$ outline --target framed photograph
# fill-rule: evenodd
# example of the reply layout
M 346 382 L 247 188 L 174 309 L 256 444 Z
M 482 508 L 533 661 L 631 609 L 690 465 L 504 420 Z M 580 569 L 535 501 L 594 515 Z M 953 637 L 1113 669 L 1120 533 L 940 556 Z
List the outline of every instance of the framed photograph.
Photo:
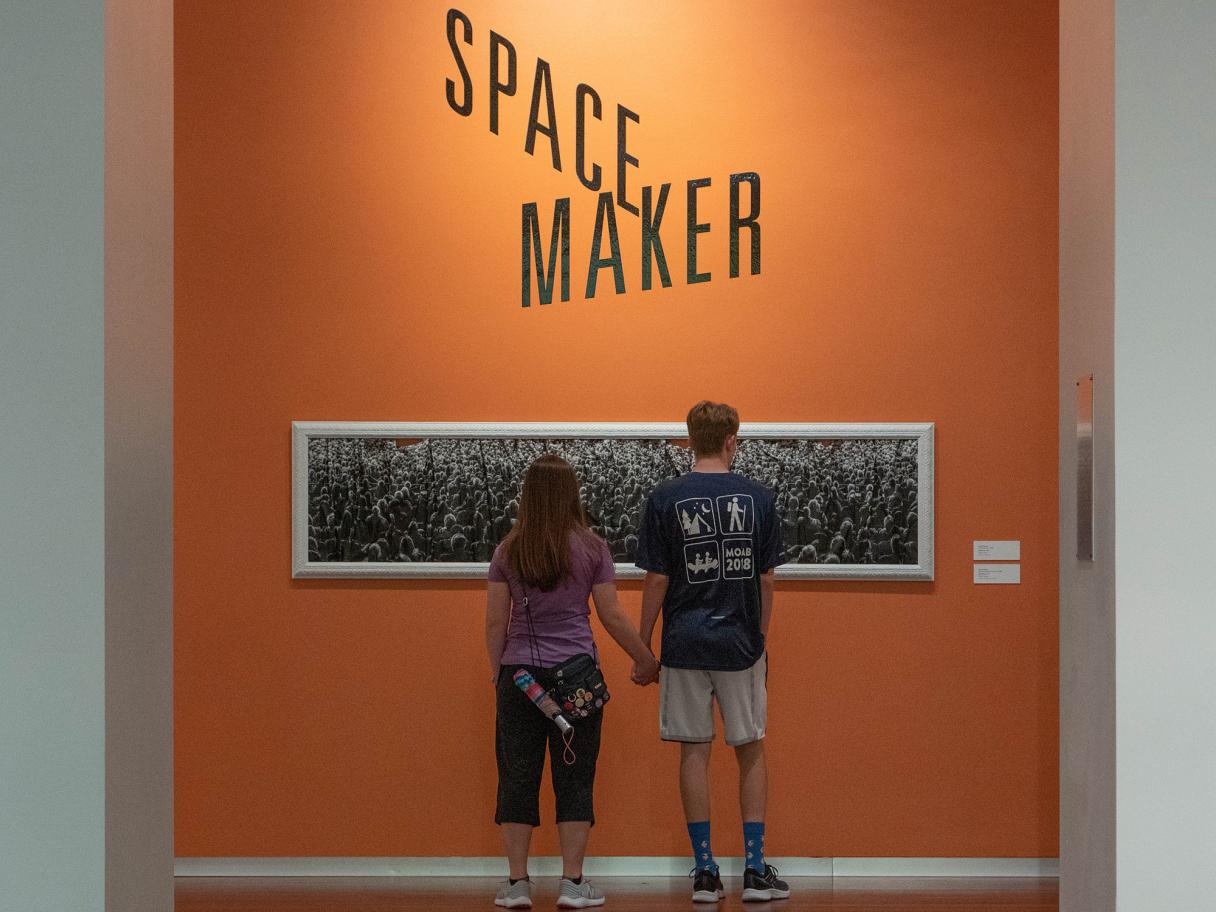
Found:
M 523 472 L 544 451 L 557 452 L 574 465 L 593 529 L 609 543 L 620 577 L 639 577 L 643 572 L 634 566 L 638 529 L 647 495 L 656 484 L 692 469 L 684 424 L 293 422 L 293 577 L 484 578 L 494 549 L 511 528 L 517 510 Z M 773 489 L 782 526 L 786 562 L 775 571 L 780 579 L 933 580 L 933 424 L 742 424 L 733 470 Z

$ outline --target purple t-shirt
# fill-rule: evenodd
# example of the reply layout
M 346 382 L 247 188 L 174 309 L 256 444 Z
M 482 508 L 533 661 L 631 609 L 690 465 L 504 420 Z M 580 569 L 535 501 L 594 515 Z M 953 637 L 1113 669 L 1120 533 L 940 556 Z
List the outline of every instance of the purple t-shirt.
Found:
M 502 544 L 494 551 L 487 578 L 493 582 L 507 582 L 513 605 L 501 664 L 538 665 L 550 668 L 580 653 L 596 655 L 590 620 L 589 596 L 594 585 L 613 582 L 615 570 L 612 556 L 605 542 L 596 535 L 574 533 L 571 537 L 571 572 L 549 592 L 527 586 L 528 606 L 536 638 L 533 642 L 523 602 L 525 590 L 514 570 L 510 568 Z

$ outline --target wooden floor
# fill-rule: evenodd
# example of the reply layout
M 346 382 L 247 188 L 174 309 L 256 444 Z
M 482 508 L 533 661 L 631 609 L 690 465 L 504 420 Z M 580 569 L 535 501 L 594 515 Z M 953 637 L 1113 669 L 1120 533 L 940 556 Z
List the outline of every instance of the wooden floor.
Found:
M 460 910 L 494 910 L 493 893 L 503 881 L 487 878 L 177 878 L 176 912 L 433 912 Z M 771 903 L 743 903 L 739 900 L 740 878 L 724 878 L 728 896 L 717 908 L 780 912 L 803 910 L 844 910 L 858 912 L 1058 912 L 1057 880 L 1025 878 L 805 878 L 789 878 L 793 894 L 790 899 Z M 691 903 L 690 881 L 685 878 L 608 877 L 592 879 L 607 895 L 606 909 L 643 912 L 674 910 L 713 909 Z M 556 878 L 537 878 L 533 886 L 533 909 L 554 909 L 557 890 Z

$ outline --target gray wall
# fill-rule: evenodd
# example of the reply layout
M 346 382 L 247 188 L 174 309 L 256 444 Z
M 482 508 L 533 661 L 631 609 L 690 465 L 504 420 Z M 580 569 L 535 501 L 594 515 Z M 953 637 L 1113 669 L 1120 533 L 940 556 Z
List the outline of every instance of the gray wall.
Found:
M 0 904 L 24 912 L 92 912 L 103 908 L 104 841 L 103 204 L 103 8 L 100 1 L 40 0 L 0 4 L 0 317 L 0 536 L 5 544 L 0 562 Z
M 1060 912 L 1112 912 L 1115 908 L 1115 487 L 1114 464 L 1114 0 L 1061 0 L 1060 11 L 1060 731 Z M 1095 498 L 1094 562 L 1081 562 L 1076 558 L 1076 379 L 1087 374 L 1094 375 Z
M 1117 513 L 1117 693 L 1118 909 L 1127 911 L 1212 909 L 1216 890 L 1216 596 L 1213 521 L 1216 516 L 1216 420 L 1211 402 L 1216 391 L 1216 61 L 1216 4 L 1206 0 L 1116 0 L 1115 311 Z
M 1063 0 L 1061 12 L 1061 912 L 1096 912 L 1207 908 L 1216 892 L 1216 600 L 1210 576 L 1212 519 L 1216 514 L 1216 419 L 1209 404 L 1216 386 L 1216 187 L 1216 4 L 1181 0 Z M 1096 562 L 1090 567 L 1074 559 L 1073 380 L 1091 370 L 1096 376 Z
M 106 908 L 115 912 L 163 912 L 173 905 L 172 724 L 172 296 L 173 216 L 172 173 L 173 10 L 171 0 L 106 0 L 105 309 L 106 776 Z
M 161 912 L 172 908 L 171 561 L 172 41 L 170 0 L 93 0 L 29 0 L 0 5 L 0 410 L 0 533 L 6 546 L 0 562 L 0 905 L 25 912 Z

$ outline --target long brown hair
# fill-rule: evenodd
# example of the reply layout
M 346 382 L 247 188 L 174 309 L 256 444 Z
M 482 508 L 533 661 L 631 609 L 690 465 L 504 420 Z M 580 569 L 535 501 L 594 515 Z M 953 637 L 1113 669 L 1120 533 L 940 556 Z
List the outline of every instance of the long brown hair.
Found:
M 571 569 L 570 537 L 572 532 L 590 534 L 575 472 L 566 460 L 554 453 L 545 453 L 536 459 L 525 472 L 517 522 L 503 541 L 508 564 L 525 584 L 546 591 L 552 590 Z

